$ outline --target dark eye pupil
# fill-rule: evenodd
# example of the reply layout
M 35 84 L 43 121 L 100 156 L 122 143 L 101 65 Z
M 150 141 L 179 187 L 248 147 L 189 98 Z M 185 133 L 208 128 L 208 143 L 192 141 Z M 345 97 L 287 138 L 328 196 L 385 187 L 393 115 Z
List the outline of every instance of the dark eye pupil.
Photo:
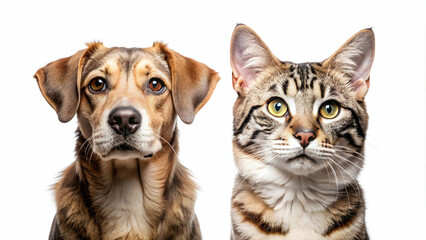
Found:
M 161 80 L 153 79 L 152 78 L 149 82 L 149 88 L 153 91 L 158 93 L 159 92 L 162 90 L 164 85 L 163 84 Z
M 330 105 L 326 105 L 325 108 L 325 109 L 327 112 L 327 113 L 331 114 L 333 109 L 334 108 Z
M 278 102 L 274 104 L 276 105 L 274 107 L 277 112 L 279 112 L 280 111 L 282 107 L 282 103 Z
M 98 87 L 99 87 L 103 85 L 103 81 L 101 79 L 97 79 L 95 82 L 95 86 Z
M 90 83 L 90 86 L 92 90 L 97 91 L 101 91 L 105 90 L 106 84 L 105 85 L 105 80 L 101 78 L 95 78 L 97 79 L 93 79 Z
M 153 80 L 152 83 L 153 88 L 155 89 L 157 87 L 158 83 L 156 80 Z

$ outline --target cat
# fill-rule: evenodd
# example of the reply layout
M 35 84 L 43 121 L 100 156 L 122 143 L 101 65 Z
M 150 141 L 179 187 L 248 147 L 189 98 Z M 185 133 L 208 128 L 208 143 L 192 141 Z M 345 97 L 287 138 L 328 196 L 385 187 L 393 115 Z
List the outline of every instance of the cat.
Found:
M 362 190 L 357 181 L 357 177 L 364 163 L 364 145 L 368 121 L 368 116 L 364 99 L 369 87 L 369 77 L 374 57 L 375 39 L 372 29 L 364 29 L 354 35 L 329 58 L 321 62 L 299 64 L 278 60 L 255 32 L 245 25 L 239 24 L 234 30 L 231 42 L 231 61 L 233 86 L 238 95 L 233 111 L 234 115 L 233 130 L 233 153 L 238 172 L 235 180 L 231 203 L 232 234 L 230 238 L 235 240 L 264 239 L 329 239 L 362 240 L 369 239 L 365 222 L 365 203 Z

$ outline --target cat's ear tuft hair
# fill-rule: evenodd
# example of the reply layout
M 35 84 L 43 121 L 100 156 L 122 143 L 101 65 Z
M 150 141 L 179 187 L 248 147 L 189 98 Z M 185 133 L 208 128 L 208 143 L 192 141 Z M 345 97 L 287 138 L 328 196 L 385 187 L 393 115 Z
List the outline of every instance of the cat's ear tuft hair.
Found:
M 273 55 L 267 46 L 255 32 L 250 28 L 243 24 L 238 24 L 235 28 L 231 40 L 231 45 L 230 52 L 233 82 L 234 90 L 240 93 L 244 93 L 247 88 L 251 86 L 252 82 L 256 77 L 258 73 L 270 66 L 279 64 L 279 60 Z
M 353 36 L 345 43 L 330 57 L 323 62 L 323 66 L 327 67 L 330 70 L 336 70 L 342 73 L 346 76 L 350 78 L 350 82 L 355 93 L 356 99 L 362 101 L 367 93 L 369 87 L 370 73 L 374 58 L 375 50 L 375 38 L 374 33 L 371 28 L 360 31 Z

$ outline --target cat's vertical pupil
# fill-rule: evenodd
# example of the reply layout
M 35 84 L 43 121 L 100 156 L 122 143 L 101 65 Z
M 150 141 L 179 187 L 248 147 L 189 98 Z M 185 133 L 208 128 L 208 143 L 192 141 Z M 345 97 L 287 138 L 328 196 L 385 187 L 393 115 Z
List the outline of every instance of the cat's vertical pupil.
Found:
M 277 117 L 281 117 L 285 115 L 287 111 L 287 106 L 284 100 L 276 98 L 276 99 L 271 100 L 268 104 L 267 108 L 269 112 L 273 115 Z
M 333 110 L 331 105 L 327 105 L 326 104 L 325 109 L 329 114 L 331 114 Z
M 278 102 L 277 102 L 274 107 L 275 107 L 275 109 L 278 113 L 280 111 L 282 107 L 282 103 Z
M 339 114 L 339 108 L 340 110 L 338 103 L 337 103 L 333 101 L 328 101 L 330 102 L 327 102 L 321 106 L 320 113 L 323 117 L 329 119 L 333 118 Z

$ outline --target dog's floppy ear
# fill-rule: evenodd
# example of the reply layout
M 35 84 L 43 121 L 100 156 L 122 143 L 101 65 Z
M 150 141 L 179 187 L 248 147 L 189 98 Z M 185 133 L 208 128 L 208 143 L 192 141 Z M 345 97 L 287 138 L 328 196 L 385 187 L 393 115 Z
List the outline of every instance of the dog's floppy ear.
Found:
M 81 71 L 87 59 L 101 46 L 104 46 L 100 43 L 89 43 L 87 49 L 79 51 L 72 56 L 54 61 L 41 68 L 35 73 L 34 77 L 37 81 L 41 92 L 48 103 L 54 108 L 58 115 L 59 120 L 62 122 L 67 122 L 71 120 L 76 113 L 79 105 L 80 97 Z
M 177 112 L 182 121 L 188 124 L 192 123 L 196 114 L 207 102 L 211 96 L 220 78 L 217 73 L 204 64 L 183 56 L 176 52 L 170 49 L 166 45 L 156 42 L 158 43 L 154 43 L 154 47 L 159 48 L 164 55 L 170 69 L 172 85 L 172 89 L 171 89 L 174 105 Z

